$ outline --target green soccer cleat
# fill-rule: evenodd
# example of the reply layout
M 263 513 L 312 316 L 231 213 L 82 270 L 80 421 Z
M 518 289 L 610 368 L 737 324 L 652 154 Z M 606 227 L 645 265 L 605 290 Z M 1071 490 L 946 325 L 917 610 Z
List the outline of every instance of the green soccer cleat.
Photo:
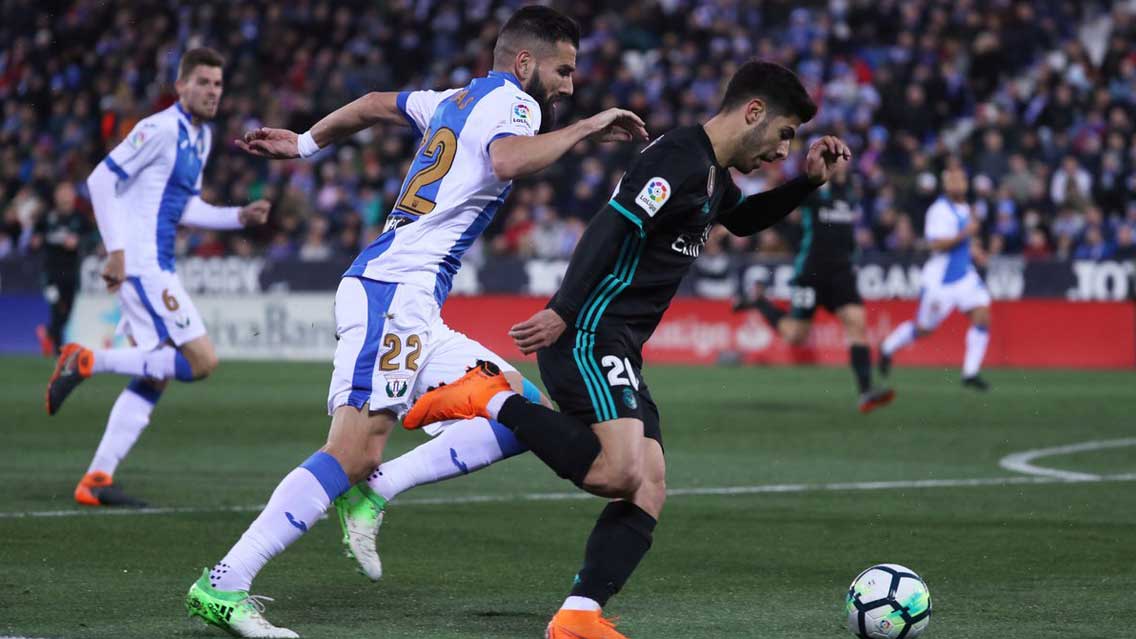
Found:
M 334 502 L 343 534 L 343 541 L 345 555 L 356 560 L 358 571 L 373 581 L 378 581 L 382 575 L 382 565 L 377 548 L 377 537 L 384 518 L 384 513 L 387 501 L 365 484 L 360 484 L 351 488 Z
M 189 618 L 198 616 L 208 624 L 222 629 L 235 637 L 274 639 L 298 639 L 299 635 L 291 630 L 274 626 L 262 615 L 265 609 L 263 601 L 272 601 L 270 597 L 250 596 L 247 591 L 225 591 L 214 589 L 210 583 L 209 570 L 205 568 L 200 578 L 190 587 L 184 600 Z

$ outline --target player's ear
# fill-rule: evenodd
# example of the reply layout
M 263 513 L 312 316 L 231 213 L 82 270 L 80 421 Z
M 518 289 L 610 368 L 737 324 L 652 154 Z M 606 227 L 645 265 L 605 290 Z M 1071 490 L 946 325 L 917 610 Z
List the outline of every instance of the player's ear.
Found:
M 535 59 L 531 52 L 526 49 L 522 49 L 517 54 L 515 60 L 515 68 L 518 79 L 522 81 L 522 85 L 526 84 L 531 75 L 535 69 Z
M 766 103 L 759 97 L 755 97 L 748 101 L 745 106 L 745 115 L 746 123 L 751 125 L 761 120 L 765 115 L 767 111 Z

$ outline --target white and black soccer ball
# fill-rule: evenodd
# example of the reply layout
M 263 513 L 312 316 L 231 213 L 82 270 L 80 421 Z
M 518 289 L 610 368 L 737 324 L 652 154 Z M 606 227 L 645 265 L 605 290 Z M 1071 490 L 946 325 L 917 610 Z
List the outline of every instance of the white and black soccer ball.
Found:
M 925 631 L 929 623 L 932 607 L 929 591 L 924 581 L 914 571 L 897 564 L 879 564 L 866 569 L 855 578 L 849 588 L 846 601 L 847 627 L 850 632 L 861 639 L 914 639 Z

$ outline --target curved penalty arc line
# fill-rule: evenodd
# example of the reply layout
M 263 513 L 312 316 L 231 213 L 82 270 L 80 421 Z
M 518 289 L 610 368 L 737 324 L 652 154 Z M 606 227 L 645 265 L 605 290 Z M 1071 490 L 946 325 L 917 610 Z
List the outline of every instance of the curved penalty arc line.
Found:
M 1100 479 L 1100 475 L 1048 468 L 1034 465 L 1033 460 L 1045 457 L 1116 448 L 1136 446 L 1136 438 L 1125 438 L 1112 440 L 1097 440 L 1056 447 L 1023 451 L 1004 456 L 999 462 L 1000 467 L 1011 471 L 1033 476 L 1048 477 L 1070 481 L 1095 481 Z

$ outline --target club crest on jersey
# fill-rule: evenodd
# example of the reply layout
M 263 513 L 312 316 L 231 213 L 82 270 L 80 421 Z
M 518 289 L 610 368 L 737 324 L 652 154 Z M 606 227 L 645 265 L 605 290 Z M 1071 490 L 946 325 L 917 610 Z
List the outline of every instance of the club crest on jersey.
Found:
M 656 215 L 669 198 L 672 192 L 671 187 L 668 181 L 661 177 L 652 177 L 646 184 L 636 197 L 635 200 L 636 204 L 646 212 L 650 218 Z
M 622 400 L 626 407 L 632 410 L 636 410 L 638 406 L 637 400 L 634 393 L 631 388 L 624 388 L 622 392 Z
M 528 105 L 519 102 L 514 104 L 512 110 L 512 123 L 517 124 L 522 124 L 531 128 L 532 124 L 531 109 Z

